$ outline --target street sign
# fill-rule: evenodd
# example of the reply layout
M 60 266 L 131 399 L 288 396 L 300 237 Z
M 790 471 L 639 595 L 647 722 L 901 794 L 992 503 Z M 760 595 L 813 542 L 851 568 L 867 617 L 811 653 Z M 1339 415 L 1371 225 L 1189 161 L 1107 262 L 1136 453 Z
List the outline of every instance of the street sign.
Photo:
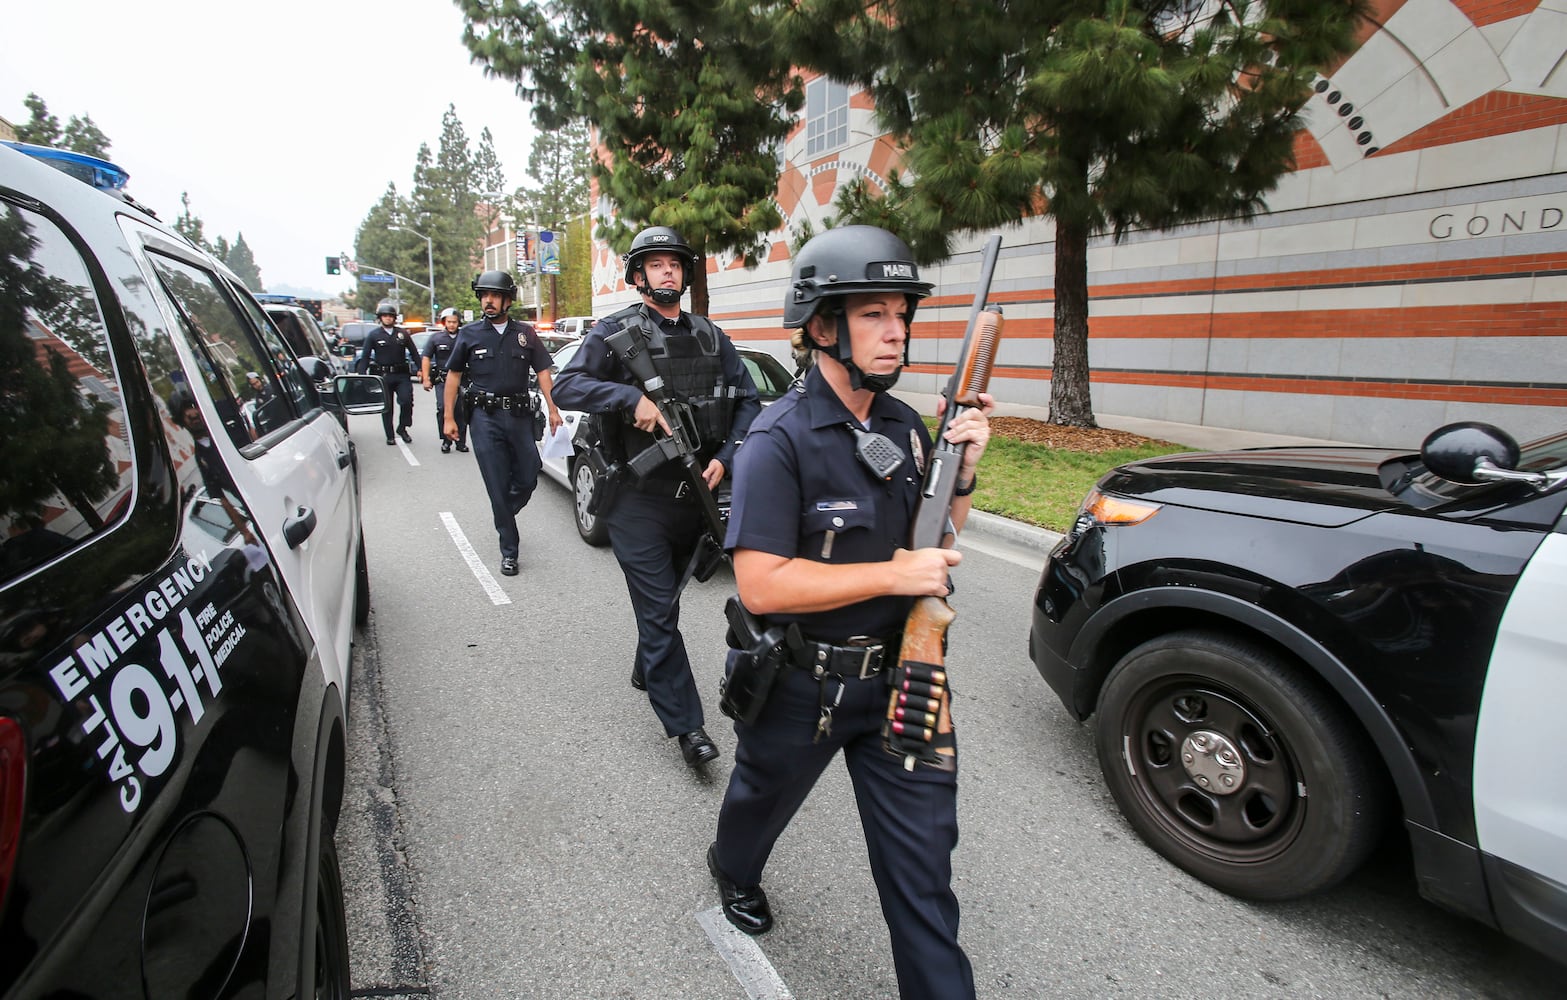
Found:
M 359 280 L 367 282 L 378 283 L 394 283 L 396 279 L 392 276 L 388 275 L 380 275 L 360 275 Z

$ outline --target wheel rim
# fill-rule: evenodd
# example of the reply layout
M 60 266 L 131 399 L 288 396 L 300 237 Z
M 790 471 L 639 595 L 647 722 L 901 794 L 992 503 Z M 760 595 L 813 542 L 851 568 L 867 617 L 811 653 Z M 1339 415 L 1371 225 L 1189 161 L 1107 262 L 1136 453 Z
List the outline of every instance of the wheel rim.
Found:
M 1284 852 L 1298 836 L 1305 819 L 1306 805 L 1297 759 L 1285 735 L 1243 695 L 1209 679 L 1183 676 L 1146 687 L 1128 706 L 1121 732 L 1122 748 L 1132 787 L 1150 817 L 1193 850 L 1227 863 L 1263 862 Z
M 591 504 L 595 488 L 595 481 L 592 471 L 584 464 L 578 464 L 574 475 L 575 515 L 580 534 L 587 535 L 593 531 L 596 520 L 595 515 L 589 513 L 587 508 Z

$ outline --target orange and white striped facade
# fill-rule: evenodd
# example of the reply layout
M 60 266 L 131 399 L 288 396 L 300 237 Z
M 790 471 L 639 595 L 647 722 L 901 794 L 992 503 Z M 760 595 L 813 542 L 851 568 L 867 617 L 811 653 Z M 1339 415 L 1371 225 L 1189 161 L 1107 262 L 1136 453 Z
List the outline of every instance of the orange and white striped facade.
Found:
M 1318 82 L 1297 147 L 1298 166 L 1268 199 L 1269 212 L 1248 222 L 1220 221 L 1090 243 L 1090 360 L 1095 411 L 1328 439 L 1414 446 L 1442 422 L 1487 419 L 1524 440 L 1563 429 L 1567 408 L 1567 0 L 1377 0 L 1377 29 L 1342 67 Z M 860 176 L 879 186 L 898 162 L 897 148 L 878 132 L 869 96 L 848 93 L 846 141 L 810 157 L 805 117 L 785 144 L 778 200 L 786 219 L 765 262 L 751 271 L 729 257 L 708 259 L 712 316 L 735 340 L 789 357 L 780 315 L 789 273 L 789 229 L 807 219 L 820 228 L 841 185 Z M 1006 309 L 1007 325 L 990 386 L 1001 401 L 1048 406 L 1053 324 L 1054 225 L 1040 218 L 1002 231 L 1003 246 L 990 297 Z M 966 239 L 947 263 L 923 272 L 937 286 L 918 314 L 903 388 L 935 392 L 953 365 L 977 277 L 982 235 Z M 629 301 L 617 258 L 600 246 L 595 256 L 595 314 L 602 315 Z

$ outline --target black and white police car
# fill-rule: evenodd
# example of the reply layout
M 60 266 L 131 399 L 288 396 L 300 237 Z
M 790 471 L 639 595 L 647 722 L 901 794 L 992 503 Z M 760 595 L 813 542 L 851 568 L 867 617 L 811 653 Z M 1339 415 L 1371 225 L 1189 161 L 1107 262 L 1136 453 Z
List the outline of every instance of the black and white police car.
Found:
M 342 795 L 350 639 L 370 600 L 350 439 L 314 391 L 327 361 L 296 358 L 233 273 L 131 203 L 92 187 L 91 177 L 117 175 L 78 160 L 72 177 L 15 148 L 0 148 L 0 703 L 0 997 L 345 997 L 349 961 L 334 832 Z M 378 412 L 385 397 L 376 379 L 341 375 L 334 386 L 350 412 Z
M 1292 447 L 1159 457 L 1111 470 L 1090 494 L 1071 530 L 1050 554 L 1035 596 L 1029 646 L 1035 665 L 1074 717 L 1098 714 L 1096 742 L 1102 773 L 1122 813 L 1146 842 L 1189 873 L 1227 892 L 1254 899 L 1285 899 L 1333 885 L 1365 860 L 1392 817 L 1401 817 L 1422 894 L 1559 959 L 1567 945 L 1567 771 L 1556 756 L 1567 694 L 1567 432 L 1522 446 L 1494 427 L 1464 422 L 1434 431 L 1419 454 L 1367 448 Z

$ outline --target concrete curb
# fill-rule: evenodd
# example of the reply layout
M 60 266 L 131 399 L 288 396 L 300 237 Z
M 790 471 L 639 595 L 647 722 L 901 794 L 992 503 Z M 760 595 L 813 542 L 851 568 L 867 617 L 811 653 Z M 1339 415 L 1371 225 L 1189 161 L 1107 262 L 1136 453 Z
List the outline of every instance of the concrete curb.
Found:
M 1064 536 L 1053 531 L 978 510 L 971 510 L 964 528 L 965 532 L 974 532 L 985 538 L 1002 541 L 1047 553 Z

